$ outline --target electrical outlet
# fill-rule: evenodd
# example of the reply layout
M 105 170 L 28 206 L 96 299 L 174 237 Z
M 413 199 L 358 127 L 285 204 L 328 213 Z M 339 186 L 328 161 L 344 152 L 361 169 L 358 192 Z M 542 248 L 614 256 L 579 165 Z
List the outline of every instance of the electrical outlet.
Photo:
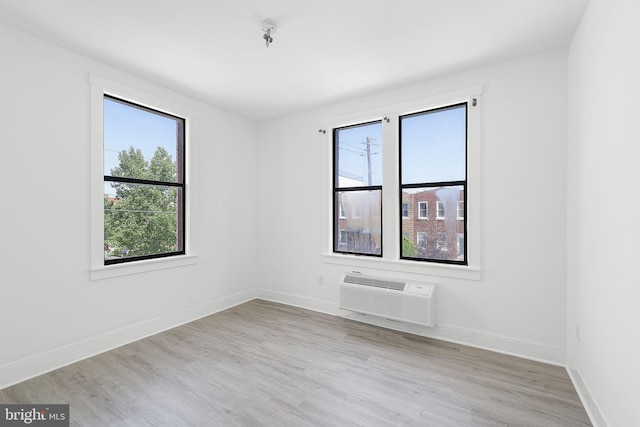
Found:
M 324 275 L 319 275 L 318 278 L 318 283 L 321 284 L 325 284 L 325 280 Z

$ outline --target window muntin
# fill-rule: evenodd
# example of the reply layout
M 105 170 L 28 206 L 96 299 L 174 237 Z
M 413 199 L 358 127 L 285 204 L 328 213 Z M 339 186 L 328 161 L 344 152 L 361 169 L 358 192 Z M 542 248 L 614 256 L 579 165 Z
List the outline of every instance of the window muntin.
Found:
M 185 119 L 128 102 L 105 94 L 103 100 L 104 200 L 104 265 L 185 254 Z
M 382 121 L 377 121 L 333 129 L 333 166 L 334 198 L 333 221 L 334 225 L 333 240 L 333 252 L 365 255 L 382 256 L 382 148 L 380 143 L 382 139 Z
M 467 265 L 465 238 L 466 234 L 466 223 L 464 219 L 464 203 L 466 196 L 467 104 L 462 103 L 432 110 L 400 116 L 400 188 L 402 201 L 413 201 L 418 207 L 418 215 L 401 219 L 401 232 L 408 230 L 415 231 L 409 236 L 416 236 L 416 242 L 401 240 L 401 258 L 407 259 Z M 435 218 L 439 221 L 416 221 L 421 218 L 420 204 L 430 202 L 435 208 Z M 426 245 L 418 244 L 417 233 L 426 233 Z

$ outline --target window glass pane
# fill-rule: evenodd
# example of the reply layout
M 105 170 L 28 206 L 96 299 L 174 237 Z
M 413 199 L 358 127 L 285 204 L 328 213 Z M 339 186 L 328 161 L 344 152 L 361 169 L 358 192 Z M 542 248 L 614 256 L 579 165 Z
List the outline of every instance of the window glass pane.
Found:
M 380 121 L 360 125 L 334 129 L 334 147 L 335 163 L 337 167 L 335 178 L 335 186 L 339 188 L 358 187 L 363 186 L 382 185 L 382 125 Z
M 182 207 L 182 189 L 178 187 L 147 185 L 117 182 L 106 182 L 105 187 L 110 186 L 111 190 L 104 195 L 104 226 L 105 260 L 135 256 L 144 256 L 183 251 L 183 242 L 179 237 L 183 221 L 181 217 Z
M 400 118 L 402 165 L 402 184 L 417 184 L 431 182 L 464 181 L 466 176 L 466 104 L 457 106 L 405 116 Z
M 381 255 L 381 190 L 375 190 L 371 191 L 342 191 L 336 192 L 336 206 L 344 205 L 344 217 L 335 218 L 336 223 L 334 241 L 334 251 L 340 252 Z
M 182 119 L 151 111 L 131 104 L 127 104 L 105 96 L 104 101 L 104 175 L 169 182 L 181 182 L 182 177 L 181 168 L 181 158 L 184 123 Z
M 420 209 L 414 209 L 408 217 L 402 219 L 402 230 L 403 236 L 402 256 L 412 258 L 457 261 L 465 261 L 464 245 L 458 236 L 464 236 L 465 225 L 464 220 L 457 217 L 458 209 L 458 202 L 464 200 L 464 186 L 446 186 L 444 187 L 427 187 L 403 189 L 401 199 L 416 207 L 425 205 L 442 207 L 439 212 L 443 215 L 436 220 L 428 220 L 420 219 Z

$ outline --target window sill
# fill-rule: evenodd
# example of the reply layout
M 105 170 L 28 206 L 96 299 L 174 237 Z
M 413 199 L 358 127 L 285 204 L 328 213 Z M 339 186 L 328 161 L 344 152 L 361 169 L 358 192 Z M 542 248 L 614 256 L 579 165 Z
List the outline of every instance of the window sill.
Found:
M 100 280 L 109 278 L 141 273 L 179 267 L 195 264 L 197 260 L 197 255 L 184 255 L 166 258 L 161 258 L 130 262 L 131 263 L 116 264 L 92 268 L 90 272 L 91 280 Z
M 355 255 L 326 253 L 322 255 L 323 263 L 328 264 L 346 266 L 352 268 L 361 268 L 418 274 L 441 277 L 477 281 L 482 280 L 482 270 L 476 267 L 422 262 L 401 260 L 393 260 L 356 256 Z

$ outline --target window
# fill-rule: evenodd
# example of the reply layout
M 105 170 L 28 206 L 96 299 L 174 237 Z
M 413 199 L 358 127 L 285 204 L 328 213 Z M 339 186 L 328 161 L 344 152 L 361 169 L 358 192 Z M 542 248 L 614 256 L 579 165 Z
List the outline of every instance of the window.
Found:
M 457 212 L 457 219 L 462 220 L 464 219 L 464 201 L 458 201 Z
M 339 232 L 339 242 L 338 240 L 339 247 L 346 247 L 347 243 L 347 234 L 345 230 L 340 229 Z
M 420 219 L 427 219 L 428 217 L 428 202 L 424 201 L 426 202 L 418 202 L 418 212 L 419 210 L 418 217 Z
M 346 112 L 340 116 L 327 116 L 318 134 L 327 143 L 323 144 L 326 167 L 322 170 L 328 187 L 324 195 L 326 208 L 323 212 L 324 262 L 343 266 L 347 269 L 390 269 L 394 271 L 473 280 L 481 280 L 482 244 L 481 238 L 482 138 L 481 125 L 482 115 L 482 86 L 475 86 L 387 105 L 373 105 L 359 111 Z M 339 229 L 345 230 L 347 243 L 340 246 Z M 345 202 L 343 209 L 347 218 L 340 218 L 340 202 Z M 376 194 L 364 204 L 364 194 Z M 353 218 L 353 213 L 358 211 L 360 218 Z
M 333 213 L 333 252 L 349 253 L 374 256 L 382 256 L 382 145 L 382 121 L 377 121 L 359 124 L 334 129 L 333 134 Z M 343 240 L 340 230 L 344 230 L 347 237 Z M 354 213 L 351 217 L 345 217 L 344 212 Z
M 346 218 L 345 207 L 344 203 L 340 203 L 339 206 L 339 218 Z
M 402 203 L 402 216 L 403 218 L 407 218 L 409 215 L 409 204 L 407 203 Z
M 399 117 L 400 187 L 402 201 L 412 198 L 418 201 L 418 218 L 402 218 L 401 230 L 417 228 L 425 235 L 424 239 L 427 243 L 422 246 L 418 240 L 413 248 L 403 240 L 401 258 L 434 262 L 467 265 L 466 249 L 464 244 L 466 232 L 465 216 L 460 217 L 466 195 L 467 163 L 467 102 L 405 115 Z M 414 220 L 426 218 L 428 201 L 435 202 L 437 221 L 420 224 Z M 450 214 L 447 218 L 447 212 L 458 212 L 457 220 Z
M 437 201 L 436 208 L 436 219 L 445 219 L 445 211 L 444 202 L 441 201 Z
M 461 253 L 464 249 L 464 234 L 458 234 L 457 243 L 457 249 L 458 253 Z
M 103 100 L 104 237 L 104 265 L 185 254 L 185 119 L 133 103 L 105 94 Z

